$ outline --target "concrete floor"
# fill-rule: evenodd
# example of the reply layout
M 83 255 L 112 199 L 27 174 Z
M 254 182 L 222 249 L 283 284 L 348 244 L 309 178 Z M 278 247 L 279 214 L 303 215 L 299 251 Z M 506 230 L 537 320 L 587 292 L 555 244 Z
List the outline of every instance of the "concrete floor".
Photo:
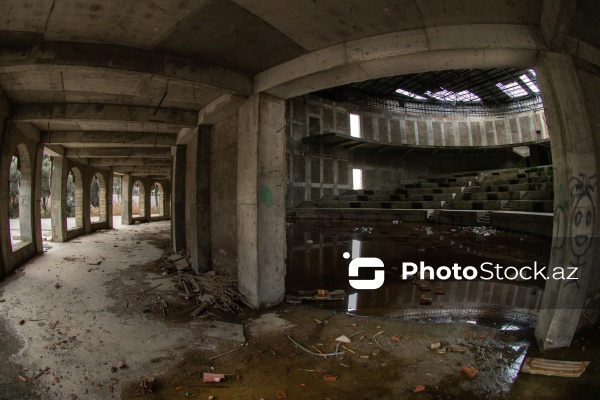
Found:
M 218 312 L 206 320 L 192 318 L 186 313 L 178 315 L 190 305 L 174 292 L 172 279 L 163 277 L 160 259 L 170 248 L 170 222 L 165 221 L 137 225 L 123 226 L 82 237 L 67 243 L 54 243 L 49 251 L 28 263 L 0 284 L 0 360 L 0 399 L 98 399 L 139 397 L 138 384 L 143 377 L 156 377 L 158 382 L 155 392 L 145 396 L 150 399 L 178 399 L 188 397 L 226 399 L 276 399 L 276 391 L 285 390 L 289 399 L 397 399 L 418 397 L 424 399 L 551 399 L 584 398 L 598 389 L 599 372 L 591 367 L 581 379 L 552 378 L 519 374 L 517 365 L 524 354 L 537 354 L 530 330 L 495 323 L 435 322 L 426 323 L 379 317 L 361 317 L 313 305 L 281 305 L 273 309 L 256 311 L 247 310 L 235 316 Z M 245 324 L 246 344 L 204 336 L 213 319 Z M 598 360 L 599 348 L 593 332 L 562 353 L 551 354 L 553 358 Z M 335 347 L 335 338 L 343 334 L 353 337 L 343 358 L 326 358 L 308 354 L 291 344 L 288 335 L 315 352 L 332 352 Z M 467 353 L 438 354 L 427 347 L 436 341 L 467 346 Z M 233 374 L 225 382 L 211 386 L 202 383 L 202 372 Z M 459 371 L 464 364 L 476 365 L 482 373 L 474 381 L 467 378 Z M 153 307 L 158 295 L 169 304 L 167 320 Z M 419 385 L 426 385 L 424 393 L 412 394 L 411 389 Z M 128 368 L 110 371 L 119 361 L 127 363 Z M 232 350 L 236 352 L 213 360 L 209 358 Z M 332 382 L 323 379 L 327 373 L 337 378 Z M 159 284 L 148 296 L 140 293 Z M 376 344 L 372 337 L 381 331 Z M 47 372 L 33 379 L 45 367 Z

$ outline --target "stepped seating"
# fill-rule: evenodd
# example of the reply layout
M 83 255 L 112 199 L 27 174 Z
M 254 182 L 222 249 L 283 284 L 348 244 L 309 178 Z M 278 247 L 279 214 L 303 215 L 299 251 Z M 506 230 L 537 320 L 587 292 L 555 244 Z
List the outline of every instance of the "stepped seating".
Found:
M 496 210 L 553 213 L 553 171 L 551 166 L 543 166 L 523 169 L 510 169 L 452 174 L 433 176 L 426 179 L 409 179 L 399 182 L 395 189 L 378 189 L 350 190 L 336 196 L 326 197 L 315 201 L 302 203 L 298 208 L 345 208 L 386 209 L 473 210 L 482 211 Z M 434 213 L 429 216 L 432 221 L 439 219 L 439 213 Z

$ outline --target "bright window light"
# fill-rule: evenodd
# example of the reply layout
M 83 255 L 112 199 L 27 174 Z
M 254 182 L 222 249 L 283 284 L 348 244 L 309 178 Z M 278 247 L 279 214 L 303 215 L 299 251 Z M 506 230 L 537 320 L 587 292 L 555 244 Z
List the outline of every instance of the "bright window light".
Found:
M 356 137 L 361 137 L 360 118 L 360 116 L 356 114 L 350 114 L 350 132 L 351 136 Z
M 396 92 L 405 96 L 418 100 L 426 100 L 426 98 L 413 93 L 399 88 L 400 89 L 396 89 Z
M 540 91 L 536 84 L 525 74 L 524 74 L 520 76 L 521 81 L 526 84 L 529 89 L 534 93 L 539 93 Z
M 499 88 L 510 97 L 513 98 L 517 98 L 521 97 L 526 96 L 528 95 L 527 91 L 522 88 L 517 82 L 511 82 L 505 85 L 500 82 L 495 85 Z
M 348 306 L 347 308 L 349 312 L 354 311 L 356 311 L 357 307 L 358 297 L 358 293 L 353 293 L 348 296 Z
M 536 72 L 532 69 L 529 69 L 528 72 L 535 77 L 536 76 Z
M 428 91 L 424 94 L 431 97 L 442 101 L 453 102 L 480 102 L 481 98 L 478 96 L 467 90 L 464 90 L 459 92 L 455 92 L 442 88 L 441 90 L 436 92 Z
M 353 169 L 353 189 L 356 190 L 362 190 L 363 188 L 363 183 L 362 170 L 360 169 Z

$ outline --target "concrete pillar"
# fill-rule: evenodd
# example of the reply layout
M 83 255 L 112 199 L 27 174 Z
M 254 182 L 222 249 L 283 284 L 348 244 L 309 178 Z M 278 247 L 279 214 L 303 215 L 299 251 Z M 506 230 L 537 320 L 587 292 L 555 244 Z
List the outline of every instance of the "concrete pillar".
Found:
M 68 162 L 64 156 L 54 156 L 52 162 L 51 189 L 51 214 L 52 236 L 52 240 L 58 242 L 65 242 L 67 239 L 67 214 L 66 209 L 67 187 Z
M 109 228 L 113 228 L 113 193 L 114 175 L 112 171 L 109 171 L 106 175 L 106 188 L 105 193 L 106 217 L 107 223 Z
M 240 290 L 254 306 L 270 306 L 282 302 L 285 290 L 285 261 L 286 253 L 285 230 L 285 191 L 286 175 L 285 152 L 285 106 L 284 101 L 264 95 L 253 95 L 239 109 L 238 142 L 237 223 L 238 255 L 238 277 Z
M 122 175 L 121 192 L 122 218 L 121 224 L 125 225 L 132 225 L 132 196 L 133 180 L 130 174 Z
M 6 127 L 6 123 L 10 115 L 10 104 L 8 100 L 0 87 L 0 146 L 4 143 L 4 139 Z M 4 253 L 4 247 L 0 242 L 0 282 L 6 273 L 5 271 L 4 260 L 6 256 Z M 8 176 L 8 172 L 1 168 L 0 169 L 0 184 L 2 181 L 2 177 Z M 8 199 L 5 200 L 5 197 L 9 194 L 3 195 L 5 194 L 0 193 L 0 201 L 4 204 L 8 204 Z M 0 240 L 5 241 L 5 240 L 0 229 Z M 0 149 L 0 153 L 1 151 L 4 149 Z M 2 164 L 0 161 L 0 167 Z
M 140 186 L 139 205 L 139 213 L 141 222 L 151 222 L 151 194 L 150 179 L 136 177 L 131 179 L 134 183 L 139 182 Z
M 185 186 L 186 166 L 186 145 L 176 145 L 175 150 L 172 172 L 172 184 L 171 217 L 171 221 L 173 248 L 175 252 L 186 249 L 186 230 L 185 207 L 186 185 Z
M 585 87 L 593 83 L 582 81 L 569 55 L 545 52 L 540 55 L 536 69 L 550 129 L 554 170 L 554 226 L 551 259 L 548 268 L 551 277 L 547 282 L 535 334 L 540 346 L 543 350 L 569 346 L 571 340 L 591 297 L 588 288 L 598 287 L 598 273 L 594 271 L 594 256 L 600 256 L 598 239 L 594 238 L 600 230 L 598 183 L 597 178 L 598 159 L 596 155 L 600 148 L 600 143 L 594 143 L 593 126 L 598 124 L 600 118 L 590 114 L 586 108 Z M 570 272 L 569 268 L 576 268 L 574 276 L 578 280 L 552 279 L 555 268 L 564 268 Z
M 211 261 L 210 194 L 210 178 L 211 126 L 202 124 L 198 129 L 198 133 L 187 146 L 186 202 L 185 207 L 187 238 L 187 247 L 190 251 L 192 268 L 197 272 L 211 270 Z
M 41 228 L 41 179 L 43 155 L 44 146 L 39 143 L 36 148 L 36 152 L 34 160 L 32 160 L 33 176 L 33 182 L 32 193 L 34 201 L 33 202 L 33 240 L 36 252 L 39 254 L 43 253 L 43 242 Z
M 163 185 L 164 194 L 163 199 L 163 208 L 164 218 L 168 220 L 171 216 L 171 186 L 170 182 L 164 182 Z

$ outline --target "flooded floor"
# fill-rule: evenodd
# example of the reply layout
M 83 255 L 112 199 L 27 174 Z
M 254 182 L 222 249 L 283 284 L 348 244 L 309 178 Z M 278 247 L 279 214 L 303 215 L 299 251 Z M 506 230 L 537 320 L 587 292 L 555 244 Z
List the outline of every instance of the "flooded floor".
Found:
M 450 262 L 475 263 L 481 260 L 508 263 L 547 262 L 547 239 L 457 227 L 402 224 L 318 226 L 296 222 L 288 231 L 288 286 L 290 294 L 310 294 L 314 289 L 345 290 L 348 294 L 342 301 L 283 303 L 269 310 L 244 310 L 235 314 L 212 310 L 204 319 L 189 316 L 189 302 L 176 293 L 173 277 L 165 277 L 164 260 L 170 246 L 168 221 L 123 227 L 82 237 L 71 243 L 57 244 L 43 256 L 32 261 L 0 285 L 0 399 L 186 399 L 336 399 L 340 400 L 445 399 L 591 399 L 600 389 L 600 336 L 597 327 L 579 332 L 570 348 L 543 354 L 545 358 L 592 361 L 581 378 L 558 378 L 523 374 L 518 371 L 524 356 L 539 356 L 531 326 L 542 288 L 538 283 L 479 282 L 432 281 L 432 291 L 422 292 L 418 282 L 401 280 L 397 269 L 405 260 L 424 261 L 434 266 Z M 383 259 L 387 273 L 384 286 L 369 295 L 349 287 L 345 252 Z M 244 343 L 208 336 L 216 321 L 243 324 Z M 151 376 L 156 382 L 153 392 L 139 392 L 140 381 Z M 217 383 L 203 383 L 203 373 L 225 374 L 225 380 Z M 343 334 L 351 340 L 337 348 L 341 354 L 328 357 L 322 355 L 336 352 L 336 340 Z M 469 364 L 480 372 L 476 378 L 468 378 L 460 369 Z M 430 306 L 419 305 L 424 293 L 434 298 Z M 158 304 L 164 299 L 169 304 L 166 318 Z M 520 313 L 509 313 L 513 306 L 524 307 Z M 435 288 L 443 288 L 444 294 L 435 295 Z M 112 368 L 123 363 L 128 368 Z

